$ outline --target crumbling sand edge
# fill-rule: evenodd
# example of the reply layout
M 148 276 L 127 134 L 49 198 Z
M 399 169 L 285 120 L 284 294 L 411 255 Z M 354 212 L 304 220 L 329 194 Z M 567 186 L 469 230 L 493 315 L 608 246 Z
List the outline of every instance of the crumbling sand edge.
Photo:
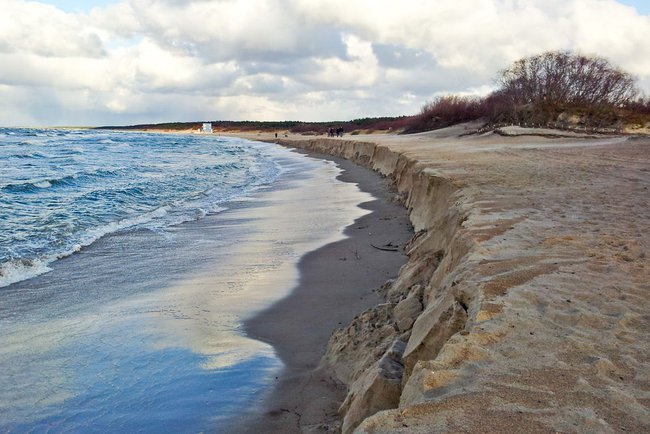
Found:
M 465 329 L 467 323 L 480 312 L 480 303 L 475 294 L 456 286 L 453 277 L 472 246 L 471 240 L 463 235 L 462 224 L 466 215 L 459 186 L 451 180 L 433 173 L 420 163 L 386 147 L 366 142 L 322 139 L 304 140 L 280 140 L 274 141 L 282 145 L 340 157 L 379 172 L 392 180 L 407 210 L 416 234 L 406 247 L 409 260 L 402 268 L 397 279 L 384 285 L 386 302 L 359 315 L 349 326 L 334 333 L 330 340 L 324 360 L 335 372 L 339 380 L 348 385 L 348 395 L 341 408 L 343 433 L 350 433 L 366 418 L 380 411 L 395 408 L 399 405 L 404 393 L 413 388 L 408 381 L 412 375 L 419 376 L 419 360 L 434 360 L 449 338 Z M 439 294 L 432 294 L 424 289 L 433 286 L 446 288 Z
M 393 180 L 417 233 L 405 248 L 409 258 L 396 279 L 383 287 L 386 302 L 358 315 L 348 327 L 333 333 L 323 360 L 348 387 L 348 395 L 341 408 L 343 433 L 484 432 L 648 432 L 650 428 L 650 349 L 646 333 L 650 330 L 649 237 L 646 230 L 650 225 L 650 142 L 646 139 L 533 139 L 481 137 L 459 139 L 452 130 L 410 138 L 377 138 L 377 143 L 321 139 L 280 139 L 280 144 L 339 156 L 380 172 Z

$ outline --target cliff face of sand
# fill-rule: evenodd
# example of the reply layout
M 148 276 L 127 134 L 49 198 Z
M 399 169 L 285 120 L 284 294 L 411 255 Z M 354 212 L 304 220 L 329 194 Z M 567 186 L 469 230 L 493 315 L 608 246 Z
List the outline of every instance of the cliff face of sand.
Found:
M 650 353 L 648 344 L 650 291 L 646 253 L 650 223 L 650 172 L 648 140 L 609 139 L 576 141 L 485 136 L 461 139 L 452 131 L 410 137 L 376 137 L 370 141 L 313 139 L 283 140 L 279 143 L 346 158 L 390 177 L 407 208 L 416 234 L 404 248 L 409 258 L 396 279 L 383 285 L 386 302 L 358 315 L 352 323 L 331 335 L 324 361 L 347 387 L 348 395 L 341 407 L 343 433 L 410 432 L 641 432 L 650 430 Z

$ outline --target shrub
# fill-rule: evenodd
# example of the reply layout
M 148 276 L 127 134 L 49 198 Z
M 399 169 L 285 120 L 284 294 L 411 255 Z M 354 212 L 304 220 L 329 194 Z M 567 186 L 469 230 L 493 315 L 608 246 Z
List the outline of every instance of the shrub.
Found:
M 411 133 L 441 128 L 458 123 L 475 120 L 486 116 L 486 108 L 484 100 L 478 98 L 449 95 L 436 98 L 432 101 L 425 104 L 422 108 L 420 114 L 414 117 L 412 122 L 404 132 Z
M 516 61 L 511 67 L 501 71 L 499 81 L 501 91 L 510 98 L 515 105 L 532 104 L 587 106 L 621 106 L 633 100 L 637 94 L 634 78 L 629 74 L 615 67 L 603 58 L 592 58 L 567 52 L 548 52 L 535 56 L 529 57 Z
M 634 121 L 640 123 L 650 115 L 650 100 L 639 98 L 634 78 L 629 74 L 617 68 L 602 58 L 579 55 L 568 52 L 547 52 L 516 61 L 512 66 L 500 72 L 498 80 L 499 88 L 484 98 L 473 98 L 454 96 L 439 97 L 423 106 L 420 113 L 405 131 L 409 133 L 441 128 L 457 123 L 480 119 L 490 123 L 512 122 L 540 125 L 575 119 L 583 126 L 602 127 L 618 126 L 628 121 L 634 112 Z

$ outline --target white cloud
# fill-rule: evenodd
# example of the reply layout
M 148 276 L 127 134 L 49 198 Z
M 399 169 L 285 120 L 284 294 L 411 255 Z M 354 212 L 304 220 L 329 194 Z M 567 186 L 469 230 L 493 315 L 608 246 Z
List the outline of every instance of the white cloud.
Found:
M 591 54 L 604 55 L 625 68 L 636 69 L 640 73 L 650 74 L 646 64 L 650 56 L 650 17 L 638 15 L 633 8 L 624 6 L 612 0 L 481 0 L 461 2 L 454 0 L 429 0 L 402 2 L 397 6 L 392 0 L 359 1 L 335 0 L 319 1 L 316 7 L 310 0 L 294 0 L 310 19 L 325 21 L 353 32 L 357 32 L 372 41 L 426 51 L 436 58 L 440 66 L 470 68 L 491 73 L 517 58 L 546 50 L 563 49 L 579 49 Z
M 554 49 L 568 49 L 602 56 L 639 77 L 641 88 L 650 92 L 650 18 L 612 0 L 408 0 L 397 3 L 392 0 L 144 0 L 129 0 L 83 13 L 68 13 L 35 1 L 0 0 L 0 123 L 80 124 L 128 123 L 200 119 L 320 119 L 415 113 L 424 101 L 445 91 L 475 94 L 488 92 L 496 72 L 520 57 Z
M 333 89 L 349 89 L 366 88 L 375 84 L 379 74 L 378 67 L 378 62 L 373 51 L 372 44 L 353 35 L 345 35 L 341 36 L 346 48 L 347 58 L 332 57 L 315 59 L 313 69 L 309 70 L 307 75 L 303 74 L 301 80 L 318 88 Z
M 105 54 L 101 39 L 94 29 L 84 24 L 84 20 L 78 15 L 66 14 L 52 6 L 34 2 L 28 2 L 16 0 L 1 0 L 0 5 L 0 52 L 11 53 L 26 53 L 48 57 L 68 57 L 72 56 L 99 57 Z

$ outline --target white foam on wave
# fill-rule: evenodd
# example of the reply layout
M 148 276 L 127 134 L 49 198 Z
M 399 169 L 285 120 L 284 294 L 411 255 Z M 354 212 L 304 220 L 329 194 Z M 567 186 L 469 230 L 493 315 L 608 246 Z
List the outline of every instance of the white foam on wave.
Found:
M 112 222 L 102 226 L 85 231 L 78 242 L 69 247 L 65 250 L 37 259 L 25 259 L 11 260 L 0 265 L 0 287 L 7 286 L 21 281 L 26 280 L 51 271 L 49 264 L 57 260 L 71 255 L 90 245 L 104 236 L 118 231 L 147 223 L 155 219 L 167 215 L 167 211 L 166 207 L 162 207 L 153 211 L 136 217 L 124 219 L 118 222 Z
M 60 252 L 37 259 L 23 259 L 13 260 L 0 264 L 0 288 L 47 273 L 52 270 L 49 265 L 53 262 L 76 253 L 107 235 L 123 230 L 136 227 L 144 227 L 156 231 L 163 230 L 167 227 L 201 219 L 207 215 L 217 213 L 228 209 L 222 206 L 209 207 L 208 210 L 199 207 L 192 212 L 186 212 L 173 216 L 169 215 L 170 208 L 165 206 L 141 215 L 116 222 L 112 222 L 99 227 L 90 229 L 84 232 L 77 243 Z M 160 222 L 156 224 L 151 222 Z
M 52 186 L 52 185 L 49 181 L 45 180 L 40 182 L 34 183 L 34 187 L 35 186 L 39 188 L 48 188 Z
M 107 235 L 123 230 L 138 227 L 146 228 L 157 232 L 164 231 L 169 227 L 191 221 L 197 221 L 210 214 L 215 214 L 229 209 L 216 203 L 211 206 L 197 206 L 196 202 L 189 202 L 185 205 L 192 203 L 193 206 L 178 210 L 173 210 L 173 207 L 166 206 L 160 207 L 150 212 L 135 217 L 127 218 L 117 222 L 113 222 L 87 230 L 80 236 L 78 241 L 64 250 L 38 259 L 23 259 L 13 260 L 0 264 L 0 288 L 52 271 L 48 264 L 76 253 Z
M 26 260 L 19 260 L 17 261 L 10 261 L 0 265 L 0 287 L 4 287 L 45 273 L 51 270 L 46 262 L 39 260 L 28 261 Z

